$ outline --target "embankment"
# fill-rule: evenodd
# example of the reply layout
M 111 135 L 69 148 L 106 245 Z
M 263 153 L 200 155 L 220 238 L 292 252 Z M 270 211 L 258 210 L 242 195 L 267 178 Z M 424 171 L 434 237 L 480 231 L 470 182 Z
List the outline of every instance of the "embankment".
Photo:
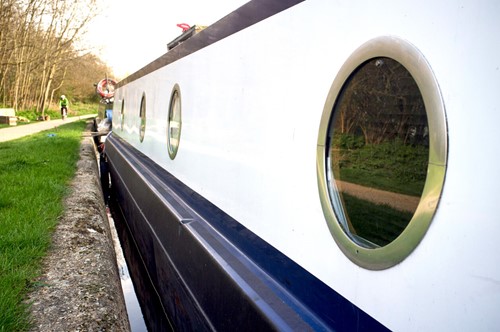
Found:
M 71 190 L 65 201 L 65 213 L 61 218 L 53 235 L 53 244 L 43 265 L 43 274 L 36 283 L 36 287 L 27 300 L 31 305 L 31 309 L 34 331 L 130 331 L 111 234 L 100 185 L 94 142 L 91 137 L 84 137 L 81 143 L 78 167 L 71 185 Z M 87 131 L 93 127 L 93 121 L 88 121 Z

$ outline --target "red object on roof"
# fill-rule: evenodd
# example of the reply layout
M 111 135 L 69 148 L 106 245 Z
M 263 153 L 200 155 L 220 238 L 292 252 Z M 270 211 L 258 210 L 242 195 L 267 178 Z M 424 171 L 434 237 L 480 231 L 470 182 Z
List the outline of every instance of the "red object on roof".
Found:
M 182 28 L 183 32 L 188 30 L 189 28 L 190 30 L 190 25 L 185 23 L 179 23 L 181 24 L 177 24 L 177 28 L 178 27 Z

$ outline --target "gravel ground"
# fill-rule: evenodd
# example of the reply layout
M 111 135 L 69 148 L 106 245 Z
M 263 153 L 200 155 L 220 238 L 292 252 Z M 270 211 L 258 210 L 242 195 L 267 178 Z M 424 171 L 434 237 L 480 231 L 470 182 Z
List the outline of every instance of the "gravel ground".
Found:
M 53 245 L 43 265 L 43 274 L 36 283 L 37 287 L 29 296 L 27 301 L 32 304 L 31 311 L 34 331 L 130 331 L 113 244 L 99 180 L 95 149 L 92 138 L 88 137 L 82 140 L 80 158 L 70 194 L 65 201 L 66 209 L 53 236 Z M 93 123 L 89 122 L 89 130 Z

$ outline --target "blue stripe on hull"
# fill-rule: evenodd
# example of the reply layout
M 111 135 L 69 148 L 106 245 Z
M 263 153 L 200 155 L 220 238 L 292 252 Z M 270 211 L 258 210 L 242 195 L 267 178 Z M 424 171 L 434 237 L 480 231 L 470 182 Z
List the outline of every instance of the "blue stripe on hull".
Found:
M 119 138 L 112 136 L 107 139 L 106 148 L 114 187 L 123 214 L 134 238 L 150 277 L 176 330 L 295 330 L 386 331 L 385 327 L 219 209 L 179 181 L 144 155 Z

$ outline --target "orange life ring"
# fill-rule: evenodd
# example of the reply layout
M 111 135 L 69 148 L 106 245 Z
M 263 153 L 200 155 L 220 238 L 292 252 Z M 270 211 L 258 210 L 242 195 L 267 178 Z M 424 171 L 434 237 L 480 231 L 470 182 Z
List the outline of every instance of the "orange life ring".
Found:
M 111 79 L 103 79 L 97 84 L 96 88 L 97 92 L 102 98 L 106 98 L 108 99 L 113 98 L 116 85 L 115 81 Z

